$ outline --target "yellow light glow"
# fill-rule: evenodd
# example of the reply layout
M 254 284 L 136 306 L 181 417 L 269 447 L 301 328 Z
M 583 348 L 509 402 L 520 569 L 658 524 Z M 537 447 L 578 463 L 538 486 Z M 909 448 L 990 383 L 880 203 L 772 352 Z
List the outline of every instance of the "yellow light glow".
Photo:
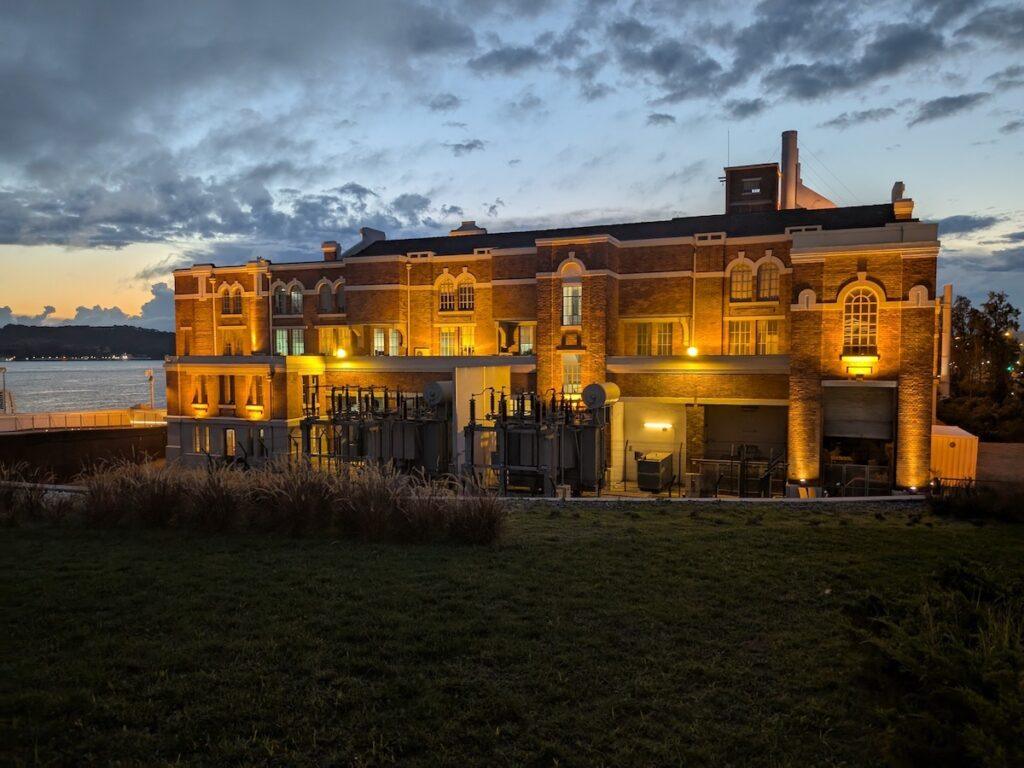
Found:
M 672 424 L 665 422 L 644 422 L 643 425 L 645 429 L 648 429 L 662 431 L 667 431 L 672 429 Z
M 689 346 L 686 351 L 686 354 L 690 357 L 696 357 L 698 354 L 698 348 L 694 346 Z
M 345 358 L 347 355 L 346 350 L 342 348 L 338 348 L 335 352 L 335 357 L 340 358 L 338 359 Z
M 842 355 L 841 360 L 846 364 L 852 366 L 872 366 L 878 362 L 878 355 Z

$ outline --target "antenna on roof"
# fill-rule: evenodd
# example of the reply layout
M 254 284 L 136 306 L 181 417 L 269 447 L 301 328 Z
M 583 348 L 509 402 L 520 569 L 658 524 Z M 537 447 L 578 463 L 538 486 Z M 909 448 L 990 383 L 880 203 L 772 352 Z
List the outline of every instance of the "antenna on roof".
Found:
M 730 129 L 727 128 L 727 160 L 726 167 L 731 166 L 731 140 Z

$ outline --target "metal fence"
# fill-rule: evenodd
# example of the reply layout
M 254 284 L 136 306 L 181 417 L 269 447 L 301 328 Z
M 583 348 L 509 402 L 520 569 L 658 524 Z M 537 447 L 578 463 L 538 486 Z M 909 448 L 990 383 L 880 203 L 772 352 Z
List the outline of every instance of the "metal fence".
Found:
M 0 433 L 31 431 L 156 426 L 166 423 L 166 411 L 143 408 L 88 411 L 46 412 L 0 415 Z
M 703 493 L 719 496 L 756 497 L 767 498 L 785 496 L 787 466 L 784 462 L 773 461 L 723 459 L 697 459 L 692 462 L 701 478 L 701 488 Z
M 890 495 L 892 488 L 890 468 L 885 466 L 850 464 L 825 464 L 823 476 L 823 488 L 831 496 L 875 496 Z

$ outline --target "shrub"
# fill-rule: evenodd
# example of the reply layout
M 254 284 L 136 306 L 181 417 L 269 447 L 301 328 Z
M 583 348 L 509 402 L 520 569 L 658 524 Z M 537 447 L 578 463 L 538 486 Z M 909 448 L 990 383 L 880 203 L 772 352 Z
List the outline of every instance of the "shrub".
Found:
M 852 627 L 862 653 L 866 687 L 879 697 L 887 760 L 896 765 L 967 766 L 1024 766 L 1024 591 L 1018 573 L 1010 581 L 979 567 L 956 563 L 937 574 L 921 596 L 897 601 L 872 596 L 852 611 Z
M 983 485 L 950 492 L 946 495 L 931 496 L 930 503 L 932 510 L 935 514 L 959 519 L 982 520 L 986 519 L 1010 522 L 1024 522 L 1024 484 L 1013 484 L 1000 487 Z
M 37 468 L 31 468 L 24 461 L 11 465 L 0 464 L 0 524 L 7 526 L 38 522 L 49 520 L 52 516 L 51 507 L 57 503 L 45 490 L 43 485 L 55 482 L 53 476 Z
M 422 474 L 403 474 L 390 467 L 376 465 L 344 466 L 338 471 L 321 470 L 305 462 L 278 462 L 250 471 L 224 467 L 190 470 L 162 464 L 139 465 L 126 461 L 99 465 L 78 478 L 85 491 L 78 503 L 84 524 L 95 527 L 181 528 L 211 533 L 250 531 L 294 535 L 338 535 L 374 541 L 490 544 L 502 534 L 506 513 L 503 501 L 481 491 L 469 480 L 453 477 L 433 480 Z M 60 504 L 33 486 L 20 491 L 0 485 L 0 519 L 12 525 L 35 518 L 59 522 L 68 517 L 68 504 Z M 14 470 L 6 469 L 0 479 L 15 476 Z

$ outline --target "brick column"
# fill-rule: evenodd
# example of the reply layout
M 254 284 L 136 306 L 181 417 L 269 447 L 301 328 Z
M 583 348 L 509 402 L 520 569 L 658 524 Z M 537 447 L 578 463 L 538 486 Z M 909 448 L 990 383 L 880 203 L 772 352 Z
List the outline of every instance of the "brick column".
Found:
M 803 310 L 791 312 L 791 335 L 787 450 L 788 470 L 788 479 L 792 481 L 806 480 L 811 486 L 819 479 L 820 465 L 822 408 L 821 363 L 821 330 L 822 316 L 820 311 Z
M 901 314 L 901 327 L 900 370 L 897 401 L 896 483 L 900 487 L 923 487 L 930 480 L 930 457 L 932 414 L 932 366 L 934 350 L 934 306 L 929 303 L 921 307 L 905 306 Z

